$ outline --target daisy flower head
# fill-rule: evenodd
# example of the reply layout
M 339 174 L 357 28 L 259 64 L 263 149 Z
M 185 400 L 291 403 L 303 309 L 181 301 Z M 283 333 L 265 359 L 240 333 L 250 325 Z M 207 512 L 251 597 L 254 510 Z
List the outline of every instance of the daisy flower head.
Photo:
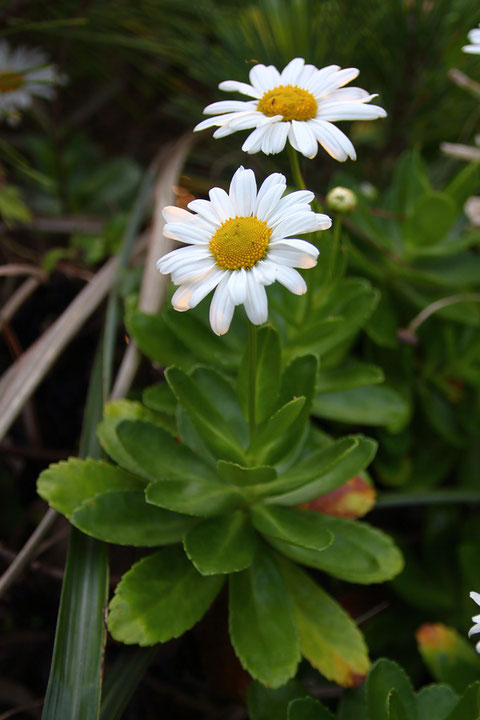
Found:
M 274 173 L 268 176 L 257 191 L 254 171 L 240 167 L 233 176 L 228 192 L 216 187 L 209 191 L 210 200 L 196 199 L 188 204 L 189 211 L 176 207 L 168 207 L 163 210 L 165 221 L 164 236 L 183 242 L 187 246 L 172 251 L 158 260 L 157 267 L 162 274 L 171 274 L 172 283 L 179 286 L 172 298 L 172 306 L 179 311 L 185 311 L 195 307 L 210 291 L 215 290 L 210 307 L 210 325 L 217 335 L 225 334 L 229 329 L 235 306 L 243 304 L 249 320 L 257 326 L 266 322 L 268 314 L 266 286 L 278 281 L 294 294 L 304 294 L 307 288 L 304 279 L 295 268 L 311 268 L 315 266 L 319 252 L 314 245 L 295 236 L 329 228 L 332 221 L 327 215 L 313 212 L 310 206 L 315 194 L 305 190 L 292 192 L 284 196 L 287 180 L 282 174 Z
M 480 615 L 476 615 L 472 617 L 472 621 L 474 624 L 470 630 L 469 629 L 468 638 L 475 634 L 480 633 Z M 474 592 L 470 592 L 470 597 L 476 604 L 480 606 L 480 593 Z M 477 642 L 476 647 L 476 651 L 480 654 L 480 642 Z
M 21 47 L 11 49 L 5 40 L 0 40 L 0 116 L 5 117 L 10 123 L 15 124 L 20 118 L 20 113 L 31 105 L 34 96 L 50 99 L 55 95 L 55 85 L 64 82 L 54 65 L 48 63 L 47 57 L 41 49 Z
M 319 69 L 300 58 L 294 58 L 280 73 L 274 66 L 256 65 L 249 71 L 250 84 L 234 81 L 226 81 L 219 84 L 220 90 L 238 92 L 253 98 L 245 101 L 231 100 L 216 102 L 207 106 L 203 113 L 214 116 L 199 123 L 193 130 L 197 131 L 218 125 L 213 137 L 219 138 L 232 134 L 238 130 L 253 129 L 241 149 L 250 154 L 261 151 L 266 154 L 277 154 L 284 148 L 287 141 L 299 152 L 310 159 L 316 156 L 319 144 L 335 159 L 343 162 L 349 157 L 355 161 L 356 155 L 352 142 L 334 123 L 343 120 L 369 120 L 387 116 L 385 110 L 379 106 L 368 104 L 375 96 L 358 87 L 343 87 L 359 75 L 359 70 L 355 68 L 342 69 L 336 64 Z
M 462 50 L 467 53 L 474 54 L 480 54 L 480 25 L 479 27 L 471 30 L 468 34 L 468 38 L 471 44 L 462 47 Z

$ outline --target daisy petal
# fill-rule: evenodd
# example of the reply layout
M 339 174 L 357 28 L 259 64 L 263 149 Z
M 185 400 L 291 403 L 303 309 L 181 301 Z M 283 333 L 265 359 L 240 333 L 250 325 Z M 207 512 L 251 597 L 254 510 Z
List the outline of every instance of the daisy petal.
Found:
M 356 158 L 356 153 L 353 145 L 347 136 L 333 124 L 324 120 L 315 119 L 308 121 L 318 141 L 327 152 L 335 159 L 341 162 L 345 161 L 349 157 L 354 161 Z
M 225 275 L 225 271 L 221 270 L 215 270 L 197 282 L 180 286 L 174 294 L 171 301 L 175 310 L 182 312 L 195 307 L 212 289 L 218 285 Z
M 212 329 L 217 335 L 222 335 L 226 333 L 230 326 L 235 306 L 231 299 L 228 289 L 229 276 L 227 275 L 218 285 L 215 291 L 210 307 L 209 318 Z
M 178 240 L 185 243 L 192 244 L 207 244 L 211 238 L 211 234 L 207 229 L 203 228 L 197 223 L 172 222 L 165 225 L 163 233 L 167 237 Z
M 263 194 L 261 198 L 257 197 L 257 200 L 255 208 L 255 214 L 261 221 L 268 221 L 269 216 L 275 209 L 286 188 L 286 182 L 276 184 L 271 187 Z
M 318 144 L 314 134 L 307 123 L 293 120 L 288 134 L 289 141 L 294 148 L 308 158 L 312 159 L 316 156 L 318 149 Z
M 258 208 L 264 196 L 270 191 L 272 187 L 278 186 L 283 186 L 284 190 L 286 187 L 286 178 L 283 174 L 279 173 L 273 173 L 264 180 L 258 191 L 254 212 L 255 215 L 258 215 Z
M 272 260 L 280 264 L 305 269 L 311 268 L 315 266 L 319 252 L 317 248 L 310 243 L 299 239 L 292 239 L 281 242 L 269 244 L 271 249 L 269 255 Z
M 268 305 L 265 287 L 257 282 L 254 275 L 251 273 L 247 273 L 247 293 L 244 305 L 248 318 L 253 324 L 258 325 L 265 323 L 268 317 Z
M 197 213 L 215 226 L 219 226 L 222 221 L 211 202 L 201 199 L 197 199 L 188 203 L 187 207 L 191 210 Z
M 204 113 L 210 115 L 225 113 L 240 112 L 255 110 L 257 104 L 253 101 L 242 101 L 226 100 L 224 101 L 219 101 L 211 104 L 204 108 Z
M 264 66 L 263 63 L 255 66 L 250 70 L 249 77 L 252 86 L 262 94 L 280 84 L 280 74 L 274 66 Z
M 307 290 L 307 286 L 303 278 L 298 271 L 291 267 L 284 265 L 277 265 L 276 270 L 276 279 L 291 292 L 297 295 L 305 294 Z
M 195 218 L 195 214 L 191 213 L 184 209 L 174 206 L 168 206 L 163 209 L 162 213 L 166 223 L 177 222 L 189 222 Z
M 267 130 L 267 125 L 263 125 L 258 127 L 249 135 L 245 141 L 242 146 L 242 150 L 247 153 L 253 154 L 260 151 L 264 135 Z
M 210 202 L 211 202 L 215 210 L 223 222 L 228 219 L 235 216 L 236 212 L 230 197 L 223 189 L 215 187 L 209 191 Z
M 229 194 L 237 215 L 245 217 L 252 214 L 255 204 L 257 190 L 255 176 L 252 170 L 240 167 L 235 173 L 232 179 L 229 190 Z
M 341 102 L 337 103 L 329 103 L 324 106 L 320 106 L 317 114 L 317 118 L 326 120 L 332 122 L 346 120 L 370 120 L 385 117 L 387 114 L 385 110 L 379 106 L 375 105 L 360 103 Z
M 231 273 L 228 285 L 228 289 L 231 299 L 235 306 L 244 303 L 247 291 L 247 280 L 246 276 L 247 274 L 246 269 L 243 268 Z
M 220 90 L 225 91 L 239 92 L 239 93 L 256 98 L 260 98 L 262 94 L 259 90 L 255 89 L 253 86 L 246 83 L 235 81 L 223 81 L 218 86 Z
M 291 60 L 283 70 L 281 74 L 281 83 L 284 85 L 296 85 L 304 67 L 305 63 L 304 58 L 296 58 Z
M 478 605 L 480 606 L 480 593 L 473 591 L 469 593 L 469 597 Z

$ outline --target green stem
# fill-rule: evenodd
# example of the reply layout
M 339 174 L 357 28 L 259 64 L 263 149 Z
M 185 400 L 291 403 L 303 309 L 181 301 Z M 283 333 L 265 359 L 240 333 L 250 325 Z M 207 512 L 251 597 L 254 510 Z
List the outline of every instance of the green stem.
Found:
M 248 357 L 249 379 L 249 400 L 248 405 L 249 413 L 249 421 L 250 441 L 252 441 L 255 435 L 256 429 L 256 387 L 257 343 L 257 335 L 256 326 L 249 321 L 248 324 Z
M 329 269 L 327 279 L 327 284 L 331 285 L 333 281 L 338 254 L 340 246 L 340 242 L 342 223 L 342 215 L 338 214 L 335 219 L 333 230 L 333 236 L 329 264 Z
M 297 188 L 302 190 L 307 189 L 300 169 L 299 159 L 298 154 L 292 146 L 288 142 L 287 149 L 290 163 L 291 171 L 294 183 Z
M 480 503 L 480 492 L 472 490 L 446 490 L 442 491 L 434 491 L 426 493 L 385 493 L 380 495 L 378 500 L 375 505 L 375 509 L 380 509 L 398 507 L 406 507 L 424 505 L 464 503 Z

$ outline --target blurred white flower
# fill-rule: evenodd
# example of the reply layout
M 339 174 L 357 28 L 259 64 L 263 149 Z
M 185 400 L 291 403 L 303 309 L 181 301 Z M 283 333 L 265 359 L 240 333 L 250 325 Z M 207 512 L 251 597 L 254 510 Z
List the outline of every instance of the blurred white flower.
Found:
M 473 196 L 468 198 L 464 206 L 464 211 L 473 227 L 480 227 L 480 196 Z
M 159 259 L 156 267 L 164 274 L 171 274 L 172 283 L 180 286 L 172 296 L 172 305 L 178 312 L 193 308 L 212 290 L 216 288 L 210 307 L 210 324 L 217 336 L 226 333 L 230 326 L 235 306 L 243 304 L 250 322 L 259 325 L 267 321 L 268 307 L 265 287 L 278 281 L 294 294 L 304 294 L 307 289 L 304 279 L 294 268 L 311 268 L 315 266 L 319 251 L 315 246 L 305 240 L 289 237 L 329 228 L 332 220 L 326 215 L 312 212 L 310 204 L 315 195 L 309 191 L 295 191 L 283 197 L 286 187 L 286 178 L 277 172 L 267 177 L 257 192 L 254 171 L 240 167 L 233 176 L 228 193 L 219 187 L 209 190 L 210 201 L 199 199 L 189 202 L 188 207 L 193 213 L 177 207 L 164 208 L 165 225 L 164 234 L 189 245 L 171 252 Z
M 468 636 L 469 637 L 480 632 L 480 615 L 476 615 L 472 617 L 472 622 L 475 623 L 469 631 Z M 470 592 L 470 597 L 476 604 L 480 606 L 480 593 L 474 592 Z M 477 642 L 476 647 L 476 651 L 480 654 L 480 642 Z
M 480 27 L 471 30 L 468 34 L 468 38 L 471 44 L 462 47 L 462 50 L 467 53 L 476 54 L 480 54 Z
M 48 63 L 48 58 L 42 50 L 35 48 L 18 47 L 12 50 L 5 40 L 0 40 L 0 116 L 5 117 L 11 122 L 15 123 L 20 117 L 21 112 L 31 105 L 33 96 L 51 99 L 55 94 L 55 85 L 66 81 L 59 75 L 55 66 Z
M 314 158 L 318 150 L 318 142 L 336 160 L 356 159 L 355 149 L 348 137 L 332 123 L 344 120 L 368 120 L 387 116 L 385 110 L 379 106 L 368 104 L 375 96 L 358 87 L 342 87 L 359 75 L 359 70 L 355 68 L 340 69 L 336 64 L 319 69 L 300 58 L 295 58 L 280 72 L 273 66 L 256 65 L 249 71 L 250 84 L 234 81 L 220 82 L 219 89 L 226 91 L 236 91 L 255 99 L 246 101 L 229 100 L 212 103 L 204 109 L 204 113 L 215 116 L 199 123 L 193 130 L 197 131 L 217 125 L 214 138 L 220 138 L 241 130 L 254 128 L 241 148 L 249 154 L 261 151 L 266 154 L 280 153 L 288 140 L 294 148 L 308 158 Z

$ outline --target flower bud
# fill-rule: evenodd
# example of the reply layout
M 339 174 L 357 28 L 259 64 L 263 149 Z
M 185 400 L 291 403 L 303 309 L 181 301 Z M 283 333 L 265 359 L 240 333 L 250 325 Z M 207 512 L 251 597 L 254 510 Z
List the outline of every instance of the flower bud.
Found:
M 350 213 L 356 208 L 357 200 L 355 193 L 348 188 L 337 186 L 328 192 L 326 199 L 326 202 L 328 209 L 340 213 Z

